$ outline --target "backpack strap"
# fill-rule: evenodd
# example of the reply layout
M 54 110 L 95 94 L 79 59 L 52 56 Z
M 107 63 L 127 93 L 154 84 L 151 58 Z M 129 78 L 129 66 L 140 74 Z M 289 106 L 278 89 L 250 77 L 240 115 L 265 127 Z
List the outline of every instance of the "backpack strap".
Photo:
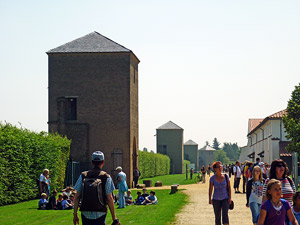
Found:
M 288 206 L 288 201 L 284 199 L 281 199 L 282 204 L 284 207 L 287 212 Z
M 288 180 L 293 191 L 295 190 L 294 187 L 295 186 L 293 180 L 288 176 L 287 175 L 287 180 Z

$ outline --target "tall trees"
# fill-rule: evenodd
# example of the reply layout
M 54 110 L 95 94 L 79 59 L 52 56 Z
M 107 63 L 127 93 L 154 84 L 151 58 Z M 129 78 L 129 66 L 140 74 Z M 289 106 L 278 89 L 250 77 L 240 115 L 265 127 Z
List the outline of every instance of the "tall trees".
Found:
M 214 138 L 213 142 L 213 146 L 212 147 L 217 150 L 221 149 L 219 148 L 220 144 L 220 142 L 218 142 L 217 138 Z
M 300 82 L 299 85 L 295 86 L 295 90 L 292 92 L 291 99 L 288 101 L 287 112 L 286 116 L 283 117 L 283 121 L 284 127 L 287 133 L 288 133 L 287 138 L 291 141 L 289 145 L 287 146 L 287 150 L 300 153 Z
M 227 154 L 227 155 L 230 159 L 230 160 L 234 161 L 238 160 L 240 153 L 240 149 L 237 144 L 238 143 L 232 143 L 234 144 L 230 143 L 224 142 L 222 150 L 223 149 Z
M 230 164 L 231 162 L 229 158 L 227 156 L 225 151 L 221 149 L 221 150 L 216 151 L 214 154 L 214 161 L 221 161 L 223 165 L 224 164 Z

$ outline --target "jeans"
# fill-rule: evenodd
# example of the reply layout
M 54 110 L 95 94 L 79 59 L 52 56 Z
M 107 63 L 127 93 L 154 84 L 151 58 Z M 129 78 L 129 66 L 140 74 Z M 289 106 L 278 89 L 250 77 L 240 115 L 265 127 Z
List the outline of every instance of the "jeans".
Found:
M 228 212 L 229 204 L 228 199 L 221 200 L 217 200 L 213 199 L 212 202 L 214 210 L 215 218 L 215 225 L 221 225 L 221 211 L 222 213 L 222 220 L 223 224 L 229 224 Z
M 83 214 L 81 214 L 82 220 L 82 225 L 105 225 L 106 214 L 96 219 L 87 219 L 86 216 L 85 218 Z
M 253 223 L 257 223 L 257 216 L 260 211 L 260 206 L 262 205 L 255 202 L 251 202 L 249 205 L 251 210 L 252 216 L 252 221 Z

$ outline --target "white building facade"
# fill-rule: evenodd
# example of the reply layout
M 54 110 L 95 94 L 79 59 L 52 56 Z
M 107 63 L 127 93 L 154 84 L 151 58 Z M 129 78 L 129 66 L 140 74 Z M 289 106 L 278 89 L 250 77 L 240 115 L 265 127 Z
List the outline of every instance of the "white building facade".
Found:
M 254 162 L 256 158 L 261 158 L 261 161 L 265 162 L 270 164 L 274 159 L 282 158 L 284 160 L 289 164 L 291 164 L 291 154 L 287 152 L 285 148 L 290 141 L 286 138 L 287 133 L 285 131 L 283 124 L 282 117 L 286 114 L 286 110 L 282 110 L 267 117 L 263 119 L 249 119 L 248 129 L 248 133 L 247 138 L 248 138 L 248 142 L 247 146 L 242 149 L 243 153 L 241 155 L 244 159 L 240 158 L 241 161 L 248 160 Z

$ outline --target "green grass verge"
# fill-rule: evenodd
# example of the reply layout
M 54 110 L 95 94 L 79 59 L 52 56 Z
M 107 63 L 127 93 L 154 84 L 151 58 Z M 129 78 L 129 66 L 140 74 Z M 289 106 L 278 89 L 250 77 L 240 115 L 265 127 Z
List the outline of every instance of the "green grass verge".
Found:
M 153 187 L 156 181 L 161 181 L 164 187 L 166 185 L 178 184 L 182 185 L 187 184 L 193 184 L 195 183 L 195 179 L 194 179 L 197 174 L 194 174 L 193 179 L 192 178 L 191 180 L 189 175 L 187 180 L 186 178 L 186 174 L 170 174 L 172 175 L 156 176 L 158 177 L 148 178 L 141 179 L 140 178 L 139 183 L 143 183 L 143 180 L 152 180 Z
M 116 214 L 122 224 L 146 224 L 165 225 L 175 221 L 175 215 L 187 202 L 187 196 L 180 191 L 174 194 L 170 195 L 170 190 L 155 190 L 158 201 L 157 205 L 145 205 L 138 206 L 134 205 L 125 207 L 125 209 L 116 209 Z M 0 207 L 0 225 L 17 225 L 21 224 L 40 225 L 40 224 L 47 225 L 68 225 L 72 224 L 73 215 L 72 214 L 73 210 L 37 210 L 38 200 L 32 200 L 26 202 Z M 112 222 L 110 211 L 106 219 L 106 224 L 111 224 Z M 132 195 L 134 199 L 137 197 L 137 190 L 133 190 Z

